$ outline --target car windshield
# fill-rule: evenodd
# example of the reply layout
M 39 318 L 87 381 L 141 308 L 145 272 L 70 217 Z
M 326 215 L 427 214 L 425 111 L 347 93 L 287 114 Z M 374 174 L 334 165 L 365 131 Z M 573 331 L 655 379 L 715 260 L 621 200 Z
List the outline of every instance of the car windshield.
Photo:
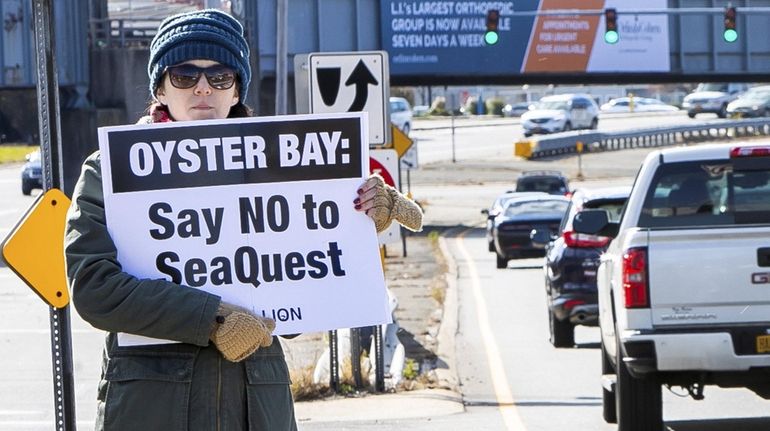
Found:
M 540 100 L 535 106 L 536 109 L 545 110 L 564 110 L 568 109 L 568 101 L 564 100 L 560 100 L 544 101 Z
M 653 186 L 646 197 L 639 223 L 640 227 L 683 227 L 688 226 L 762 224 L 770 223 L 770 170 L 767 166 L 743 168 L 743 163 L 750 163 L 758 158 L 746 158 L 665 164 L 659 169 L 653 180 Z
M 554 213 L 558 214 L 566 211 L 569 202 L 565 200 L 539 200 L 535 201 L 515 201 L 508 204 L 505 210 L 505 216 L 509 217 L 518 216 L 529 214 L 548 213 Z
M 552 194 L 562 194 L 567 192 L 567 188 L 565 184 L 561 179 L 554 177 L 535 177 L 531 178 L 523 178 L 518 180 L 516 190 L 517 192 L 534 191 L 544 192 Z
M 725 83 L 702 83 L 697 86 L 695 91 L 698 92 L 712 91 L 721 92 L 727 92 L 729 86 Z
M 749 90 L 746 94 L 742 96 L 742 99 L 753 101 L 764 101 L 770 99 L 770 89 L 765 89 L 763 90 Z

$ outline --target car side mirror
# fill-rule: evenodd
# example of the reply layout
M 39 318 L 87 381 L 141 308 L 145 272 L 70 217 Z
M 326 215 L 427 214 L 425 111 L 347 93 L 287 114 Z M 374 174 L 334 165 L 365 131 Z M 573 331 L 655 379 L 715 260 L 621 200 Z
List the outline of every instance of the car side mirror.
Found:
M 532 229 L 530 233 L 530 239 L 534 247 L 539 248 L 545 248 L 553 239 L 550 231 L 546 230 Z
M 600 209 L 589 209 L 578 212 L 574 217 L 573 222 L 573 228 L 575 232 L 593 235 L 606 236 L 606 237 L 615 238 L 619 231 L 619 223 L 609 221 L 608 212 Z
M 482 214 L 486 216 L 489 216 L 489 210 L 487 209 L 482 209 L 481 211 L 481 215 Z

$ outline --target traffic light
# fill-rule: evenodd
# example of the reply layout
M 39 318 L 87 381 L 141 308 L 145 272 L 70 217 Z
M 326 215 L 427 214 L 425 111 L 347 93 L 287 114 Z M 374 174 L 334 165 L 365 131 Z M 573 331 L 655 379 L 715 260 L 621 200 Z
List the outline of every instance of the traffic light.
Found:
M 730 43 L 735 42 L 738 38 L 738 34 L 736 28 L 736 7 L 726 7 L 724 14 L 724 27 L 723 38 L 726 42 Z
M 498 27 L 500 14 L 498 9 L 490 9 L 487 11 L 486 26 L 486 31 L 484 37 L 485 43 L 488 45 L 493 45 L 497 43 L 499 39 L 498 32 Z
M 617 25 L 617 16 L 616 9 L 612 8 L 608 8 L 604 10 L 605 16 L 605 30 L 604 39 L 606 43 L 610 44 L 614 44 L 618 42 L 619 38 L 618 30 Z

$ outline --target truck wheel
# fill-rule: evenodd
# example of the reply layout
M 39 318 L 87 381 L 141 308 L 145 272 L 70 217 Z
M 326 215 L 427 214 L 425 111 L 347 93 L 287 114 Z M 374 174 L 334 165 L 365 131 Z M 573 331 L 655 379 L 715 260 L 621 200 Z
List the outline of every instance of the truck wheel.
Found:
M 561 321 L 557 319 L 553 312 L 549 309 L 548 313 L 549 315 L 550 339 L 551 342 L 554 347 L 559 348 L 574 347 L 574 326 L 568 321 Z
M 496 253 L 496 266 L 498 269 L 502 269 L 507 268 L 508 259 L 507 258 Z
M 618 431 L 659 431 L 663 429 L 661 384 L 645 378 L 639 379 L 631 376 L 623 360 L 620 344 L 619 340 L 617 346 L 618 352 L 617 357 L 617 377 L 615 390 Z
M 497 251 L 495 249 L 494 242 L 492 241 L 488 241 L 488 251 L 493 252 Z
M 22 194 L 27 196 L 31 194 L 33 188 L 29 181 L 22 181 Z
M 688 117 L 692 119 L 693 118 L 695 118 L 696 114 L 691 112 L 688 112 Z
M 604 420 L 608 423 L 617 423 L 617 414 L 615 398 L 615 392 L 607 390 L 608 389 L 602 388 L 603 394 L 602 403 Z M 602 375 L 615 374 L 608 357 L 603 343 L 601 343 L 601 355 Z

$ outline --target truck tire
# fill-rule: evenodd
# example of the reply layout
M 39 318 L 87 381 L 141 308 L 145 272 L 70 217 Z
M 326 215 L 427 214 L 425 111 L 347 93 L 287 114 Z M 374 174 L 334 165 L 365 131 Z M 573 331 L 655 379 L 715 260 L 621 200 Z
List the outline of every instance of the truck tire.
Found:
M 603 395 L 602 399 L 603 415 L 605 422 L 613 424 L 617 422 L 617 414 L 615 396 L 615 391 L 610 391 L 602 387 Z M 602 375 L 615 374 L 615 372 L 609 360 L 603 343 L 601 343 L 601 356 Z
M 574 346 L 574 327 L 568 320 L 562 321 L 558 320 L 552 311 L 549 309 L 548 311 L 549 317 L 550 341 L 555 348 L 566 348 Z
M 501 269 L 507 268 L 508 259 L 507 258 L 496 253 L 496 268 Z
M 663 430 L 661 384 L 645 378 L 639 379 L 632 377 L 624 363 L 619 339 L 617 345 L 617 375 L 616 386 L 615 390 L 618 431 L 659 431 Z
M 33 187 L 29 181 L 24 181 L 23 179 L 21 189 L 22 187 L 22 194 L 26 196 L 30 195 L 32 191 Z

